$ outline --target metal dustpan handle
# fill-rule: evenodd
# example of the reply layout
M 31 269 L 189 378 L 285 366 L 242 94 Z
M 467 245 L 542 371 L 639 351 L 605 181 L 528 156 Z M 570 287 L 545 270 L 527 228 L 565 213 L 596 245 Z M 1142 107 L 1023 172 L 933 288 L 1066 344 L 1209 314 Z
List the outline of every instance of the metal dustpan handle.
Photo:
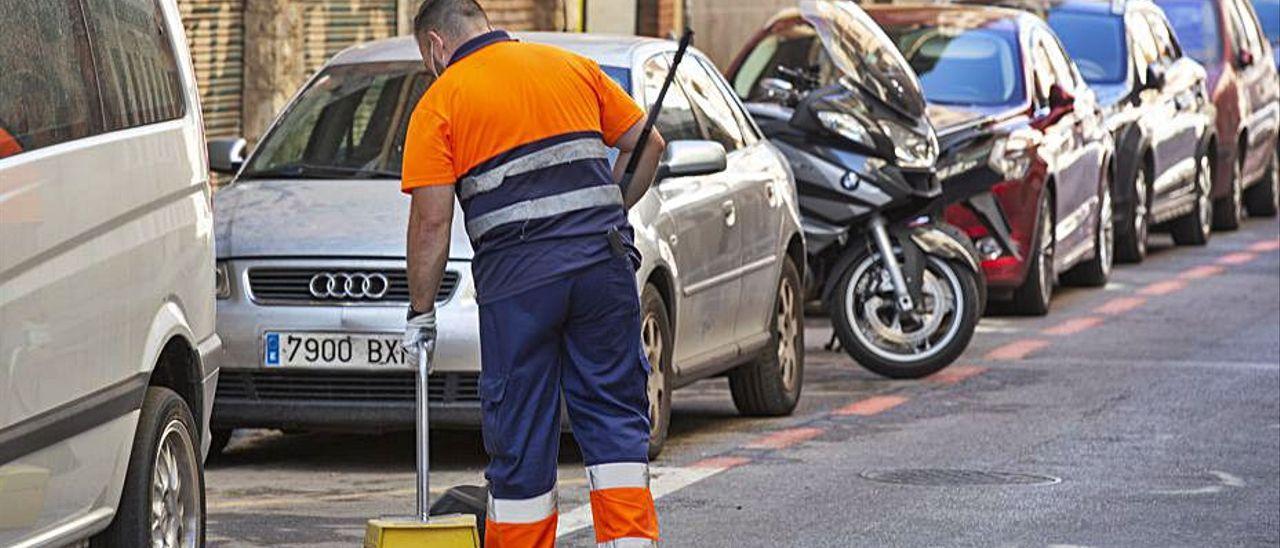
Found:
M 429 498 L 430 494 L 429 483 L 429 434 L 428 384 L 429 356 L 434 347 L 434 342 L 423 342 L 419 348 L 416 381 L 416 450 L 417 500 L 416 515 L 419 520 L 425 523 L 429 521 Z

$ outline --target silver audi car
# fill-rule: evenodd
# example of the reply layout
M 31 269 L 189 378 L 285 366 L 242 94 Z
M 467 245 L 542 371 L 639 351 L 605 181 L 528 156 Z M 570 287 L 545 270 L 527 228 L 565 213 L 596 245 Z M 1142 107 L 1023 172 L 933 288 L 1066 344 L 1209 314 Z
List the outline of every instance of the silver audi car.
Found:
M 232 428 L 335 429 L 401 429 L 413 425 L 414 372 L 398 345 L 408 300 L 404 255 L 408 202 L 398 183 L 409 112 L 430 83 L 412 38 L 395 38 L 354 47 L 336 55 L 293 99 L 246 160 L 243 140 L 210 141 L 210 166 L 237 176 L 214 196 L 219 285 L 218 330 L 226 350 L 212 418 L 217 449 L 224 446 Z M 671 390 L 702 378 L 728 373 L 737 409 L 755 415 L 787 414 L 797 405 L 803 377 L 802 281 L 804 251 L 792 174 L 780 153 L 766 141 L 714 67 L 701 53 L 693 52 L 683 60 L 656 125 L 669 144 L 655 186 L 629 214 L 643 260 L 636 277 L 642 292 L 644 346 L 654 367 L 649 386 L 654 455 L 660 450 L 670 423 Z M 477 426 L 480 411 L 477 383 L 480 366 L 477 311 L 470 269 L 472 252 L 458 211 L 445 279 L 437 295 L 440 335 L 429 393 L 433 423 L 444 426 Z M 596 60 L 605 72 L 644 105 L 655 99 L 674 52 L 675 43 L 646 38 L 532 33 L 518 38 L 563 47 Z

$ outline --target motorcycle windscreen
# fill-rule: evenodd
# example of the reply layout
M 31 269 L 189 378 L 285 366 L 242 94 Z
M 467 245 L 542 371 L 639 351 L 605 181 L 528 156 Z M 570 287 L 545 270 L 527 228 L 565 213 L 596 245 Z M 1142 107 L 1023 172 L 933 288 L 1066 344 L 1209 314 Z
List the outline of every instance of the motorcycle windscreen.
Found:
M 921 86 L 909 65 L 882 29 L 860 8 L 851 1 L 803 0 L 799 3 L 801 16 L 813 26 L 835 68 L 842 72 L 845 79 L 911 118 L 924 119 L 926 105 Z

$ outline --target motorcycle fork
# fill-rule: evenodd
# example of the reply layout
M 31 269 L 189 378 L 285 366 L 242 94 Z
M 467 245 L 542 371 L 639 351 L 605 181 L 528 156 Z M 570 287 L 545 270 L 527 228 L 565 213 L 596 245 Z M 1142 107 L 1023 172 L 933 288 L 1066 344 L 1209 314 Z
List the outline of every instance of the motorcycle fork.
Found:
M 922 252 L 911 239 L 908 230 L 894 230 L 894 235 L 898 241 L 903 257 L 903 263 L 899 262 L 890 237 L 889 230 L 883 217 L 877 214 L 872 217 L 869 224 L 873 242 L 880 255 L 885 268 L 889 273 L 891 281 L 894 287 L 895 301 L 900 312 L 909 314 L 915 312 L 916 304 L 921 302 L 921 292 L 923 261 Z

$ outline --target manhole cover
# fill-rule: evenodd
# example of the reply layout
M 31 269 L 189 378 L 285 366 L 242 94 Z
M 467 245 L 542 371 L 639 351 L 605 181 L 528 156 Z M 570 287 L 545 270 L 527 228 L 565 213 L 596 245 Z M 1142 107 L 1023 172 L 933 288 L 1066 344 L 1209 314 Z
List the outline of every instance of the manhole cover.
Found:
M 1062 481 L 1058 478 L 1043 475 L 990 471 L 954 469 L 891 469 L 864 471 L 860 476 L 872 481 L 895 484 L 933 486 L 975 486 L 998 485 L 1042 485 L 1055 484 Z

